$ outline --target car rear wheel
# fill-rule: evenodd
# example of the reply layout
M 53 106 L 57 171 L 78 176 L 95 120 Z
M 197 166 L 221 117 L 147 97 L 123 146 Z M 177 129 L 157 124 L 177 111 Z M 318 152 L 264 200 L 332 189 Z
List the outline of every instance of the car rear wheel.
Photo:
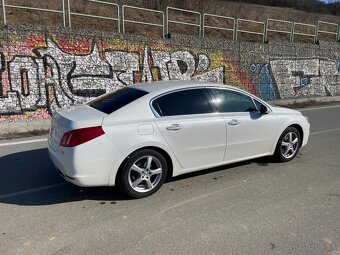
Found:
M 275 153 L 274 155 L 277 161 L 282 162 L 286 162 L 292 160 L 297 154 L 299 150 L 301 142 L 301 136 L 298 130 L 294 127 L 288 127 L 281 135 L 276 147 Z
M 120 176 L 120 185 L 123 191 L 130 196 L 134 198 L 141 198 L 146 197 L 154 193 L 161 187 L 165 180 L 167 175 L 168 166 L 166 161 L 163 155 L 156 151 L 148 149 L 144 149 L 136 152 L 131 155 L 126 161 L 123 167 L 122 172 Z

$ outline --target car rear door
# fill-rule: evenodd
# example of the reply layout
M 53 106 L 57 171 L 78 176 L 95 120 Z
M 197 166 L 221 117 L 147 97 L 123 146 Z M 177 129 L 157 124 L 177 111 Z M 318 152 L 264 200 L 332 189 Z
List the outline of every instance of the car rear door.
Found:
M 190 88 L 192 89 L 185 89 L 168 93 L 157 98 L 152 101 L 152 107 L 157 116 L 156 124 L 166 141 L 169 145 L 183 168 L 197 168 L 212 165 L 223 161 L 226 145 L 226 127 L 224 119 L 218 116 L 213 107 L 214 107 L 209 99 L 205 89 Z
M 224 119 L 227 127 L 227 144 L 225 156 L 225 161 L 229 162 L 236 161 L 267 155 L 271 153 L 277 132 L 278 124 L 277 118 L 269 112 L 268 114 L 261 114 L 257 106 L 251 97 L 238 91 L 227 89 L 216 89 L 209 89 L 213 97 L 213 101 L 221 115 Z

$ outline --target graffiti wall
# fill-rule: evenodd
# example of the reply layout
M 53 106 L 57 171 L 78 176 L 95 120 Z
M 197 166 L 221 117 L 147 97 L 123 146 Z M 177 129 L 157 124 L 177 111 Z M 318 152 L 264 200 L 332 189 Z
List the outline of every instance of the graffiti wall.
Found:
M 327 56 L 318 56 L 302 57 L 298 54 L 288 58 L 283 55 L 269 54 L 271 45 L 253 45 L 249 43 L 227 42 L 218 42 L 203 40 L 195 40 L 167 39 L 155 41 L 145 38 L 124 37 L 120 35 L 102 35 L 76 34 L 72 31 L 36 31 L 10 28 L 2 31 L 2 40 L 0 46 L 0 122 L 6 121 L 31 120 L 49 118 L 51 113 L 57 109 L 85 102 L 110 91 L 136 83 L 166 80 L 195 80 L 229 84 L 242 88 L 267 100 L 308 97 L 340 95 L 340 59 L 338 46 Z
M 311 58 L 307 59 L 275 59 L 270 61 L 262 67 L 260 75 L 259 89 L 261 97 L 266 100 L 274 100 L 278 98 L 284 99 L 295 98 L 330 96 L 340 95 L 340 61 L 334 59 Z

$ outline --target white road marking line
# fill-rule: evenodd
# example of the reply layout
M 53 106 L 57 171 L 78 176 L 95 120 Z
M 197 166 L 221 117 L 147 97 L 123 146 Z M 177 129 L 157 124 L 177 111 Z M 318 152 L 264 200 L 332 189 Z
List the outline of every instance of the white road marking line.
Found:
M 332 129 L 320 131 L 310 133 L 310 135 L 315 135 L 327 133 L 331 132 L 340 131 L 340 128 L 334 128 L 336 129 Z
M 249 182 L 244 182 L 242 183 L 241 183 L 227 187 L 222 189 L 216 190 L 206 194 L 199 196 L 193 198 L 182 202 L 169 207 L 161 211 L 160 214 L 161 214 L 179 206 L 183 205 L 184 204 L 192 202 L 201 198 L 206 197 L 219 192 L 223 191 L 240 186 L 247 184 L 249 184 Z
M 308 111 L 319 110 L 333 108 L 339 108 L 340 106 L 340 105 L 334 105 L 330 106 L 324 106 L 316 107 L 306 108 L 302 108 L 296 109 L 301 112 Z
M 34 143 L 43 142 L 47 141 L 47 138 L 43 138 L 41 139 L 30 140 L 24 141 L 13 142 L 7 143 L 0 143 L 0 147 L 9 146 L 24 144 Z
M 6 199 L 17 196 L 24 195 L 32 193 L 46 190 L 58 187 L 63 186 L 67 184 L 67 182 L 62 182 L 64 183 L 60 183 L 44 186 L 27 190 L 10 193 L 2 195 L 0 195 L 0 200 L 5 199 Z

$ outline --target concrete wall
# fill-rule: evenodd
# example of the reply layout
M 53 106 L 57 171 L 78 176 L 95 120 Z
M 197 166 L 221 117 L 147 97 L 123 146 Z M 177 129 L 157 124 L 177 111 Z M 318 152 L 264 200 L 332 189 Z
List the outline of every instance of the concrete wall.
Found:
M 55 109 L 84 102 L 90 99 L 120 87 L 144 81 L 191 79 L 230 84 L 251 92 L 267 100 L 271 100 L 325 96 L 329 97 L 340 95 L 340 44 L 331 43 L 316 45 L 283 43 L 265 44 L 215 40 L 192 37 L 174 36 L 170 39 L 149 38 L 134 36 L 126 36 L 104 33 L 65 29 L 11 26 L 0 31 L 0 123 L 48 119 Z

